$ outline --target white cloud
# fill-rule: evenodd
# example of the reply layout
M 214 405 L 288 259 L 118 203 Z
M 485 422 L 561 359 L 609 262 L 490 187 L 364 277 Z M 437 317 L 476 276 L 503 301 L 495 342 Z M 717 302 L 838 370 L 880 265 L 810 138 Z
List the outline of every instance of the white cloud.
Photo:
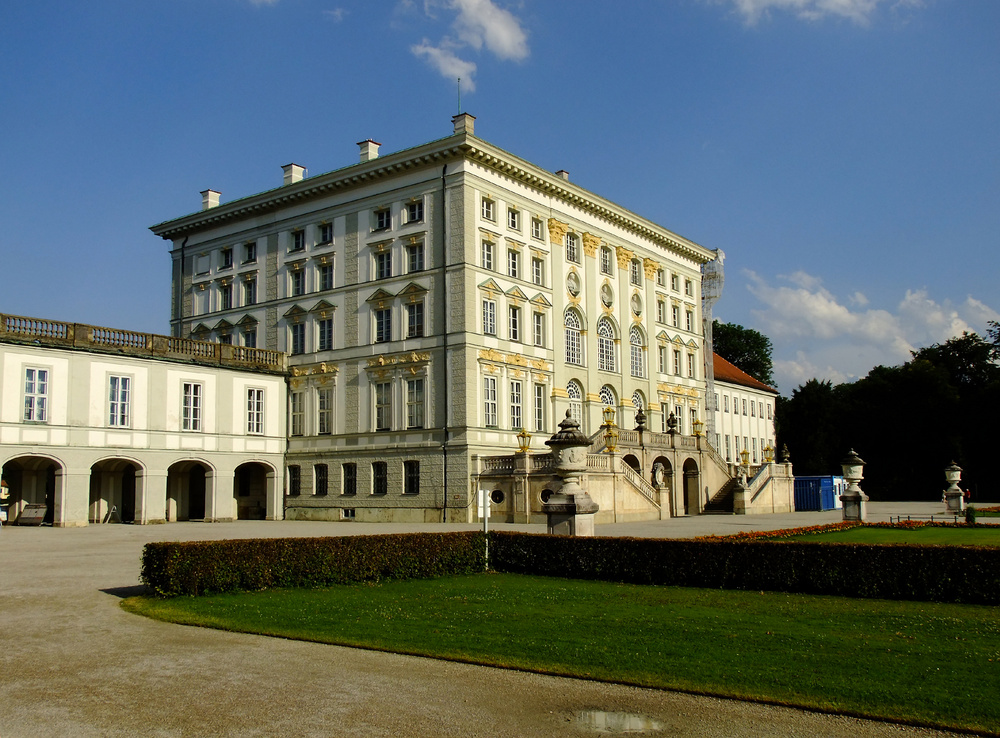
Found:
M 736 10 L 744 19 L 747 24 L 754 25 L 763 17 L 768 17 L 773 12 L 787 12 L 807 21 L 818 21 L 830 16 L 844 18 L 860 25 L 867 25 L 879 5 L 888 5 L 893 9 L 911 6 L 920 6 L 923 0 L 731 0 Z
M 324 10 L 322 13 L 334 22 L 341 22 L 348 13 L 349 11 L 342 7 L 340 7 L 330 10 Z
M 466 49 L 481 53 L 484 49 L 498 59 L 505 61 L 522 61 L 530 55 L 527 37 L 519 19 L 508 10 L 498 6 L 491 0 L 425 0 L 424 13 L 435 20 L 438 9 L 456 14 L 451 25 L 452 33 L 445 36 L 436 46 L 426 39 L 410 48 L 413 54 L 425 59 L 447 79 L 461 77 L 463 91 L 475 91 L 473 76 L 477 70 L 477 64 L 464 58 L 459 53 Z M 401 7 L 412 8 L 412 2 L 405 0 Z
M 258 6 L 268 6 L 277 4 L 280 0 L 250 0 L 251 4 Z
M 760 307 L 751 311 L 754 327 L 770 337 L 774 345 L 775 378 L 785 392 L 811 378 L 829 379 L 835 382 L 851 381 L 866 375 L 871 368 L 880 364 L 892 366 L 908 362 L 914 349 L 945 341 L 966 331 L 985 333 L 988 320 L 997 320 L 1000 314 L 988 305 L 970 296 L 957 305 L 948 300 L 937 302 L 924 290 L 908 290 L 892 310 L 871 308 L 865 295 L 855 292 L 842 301 L 825 287 L 820 279 L 803 272 L 779 276 L 770 281 L 751 271 L 746 271 L 748 291 L 758 300 Z

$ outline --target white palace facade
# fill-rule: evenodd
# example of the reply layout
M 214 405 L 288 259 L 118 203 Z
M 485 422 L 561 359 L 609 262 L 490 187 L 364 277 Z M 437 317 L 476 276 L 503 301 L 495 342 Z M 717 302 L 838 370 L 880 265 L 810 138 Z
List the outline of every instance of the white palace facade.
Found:
M 460 114 L 449 137 L 384 156 L 372 139 L 360 143 L 360 160 L 342 169 L 306 178 L 302 165 L 285 165 L 281 187 L 221 204 L 219 192 L 205 190 L 201 211 L 152 226 L 152 232 L 171 242 L 173 336 L 288 353 L 289 370 L 285 502 L 286 518 L 412 521 L 469 520 L 475 516 L 476 481 L 487 459 L 516 451 L 519 431 L 528 432 L 527 455 L 545 454 L 544 444 L 568 409 L 599 446 L 605 407 L 613 407 L 617 426 L 630 429 L 640 408 L 650 433 L 666 434 L 671 413 L 679 436 L 693 440 L 706 416 L 706 378 L 701 307 L 701 269 L 717 254 L 572 183 L 565 172 L 548 172 L 475 136 L 473 116 Z M 693 505 L 699 510 L 718 487 L 715 481 L 699 476 L 710 448 L 676 462 L 684 466 Z M 680 491 L 657 515 L 676 514 L 689 491 Z M 725 463 L 715 454 L 713 464 L 725 473 Z

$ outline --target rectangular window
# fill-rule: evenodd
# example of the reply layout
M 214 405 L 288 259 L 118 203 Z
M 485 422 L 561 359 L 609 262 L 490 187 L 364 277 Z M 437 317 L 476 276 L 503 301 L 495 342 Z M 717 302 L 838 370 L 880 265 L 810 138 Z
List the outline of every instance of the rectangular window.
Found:
M 233 290 L 231 284 L 223 284 L 220 288 L 220 310 L 230 310 L 233 306 Z
M 305 353 L 305 324 L 301 323 L 290 325 L 291 342 L 290 340 L 291 354 L 295 355 Z
M 375 210 L 375 230 L 385 230 L 391 228 L 391 214 L 389 208 Z
M 678 350 L 673 350 L 673 371 L 674 375 L 681 376 L 681 352 Z
M 531 234 L 533 238 L 541 240 L 543 239 L 542 225 L 542 221 L 537 218 L 533 218 L 531 222 Z
M 533 342 L 536 347 L 544 347 L 545 344 L 544 317 L 543 313 L 533 313 Z
M 728 413 L 729 411 L 729 396 L 724 394 L 723 399 L 723 404 L 724 412 Z
M 659 286 L 665 286 L 665 273 L 663 269 L 657 269 L 656 276 L 656 284 Z
M 767 419 L 770 420 L 772 419 L 772 407 L 770 403 L 768 403 L 767 406 Z
M 419 494 L 419 484 L 420 478 L 419 461 L 412 460 L 408 460 L 403 463 L 404 469 L 404 485 L 403 494 L 410 495 L 415 495 Z
M 233 252 L 232 248 L 224 248 L 221 252 L 221 268 L 225 269 L 233 267 Z
M 412 244 L 407 247 L 407 261 L 408 273 L 423 271 L 424 267 L 424 246 L 421 242 L 416 244 Z
M 516 231 L 520 231 L 520 212 L 514 209 L 508 209 L 508 228 Z
M 482 308 L 483 333 L 487 335 L 496 335 L 496 303 L 491 300 L 484 300 Z
M 508 330 L 508 338 L 512 341 L 520 341 L 520 308 L 511 305 L 508 309 L 509 313 Z
M 227 333 L 220 336 L 219 341 L 223 344 L 230 345 L 233 343 L 233 339 L 232 335 Z
M 291 296 L 300 296 L 304 294 L 305 290 L 305 273 L 300 269 L 292 271 L 290 275 L 291 283 Z
M 375 321 L 375 343 L 387 342 L 391 340 L 391 311 L 388 307 L 381 309 L 376 309 L 374 313 Z
M 423 337 L 424 333 L 424 304 L 421 300 L 420 302 L 413 303 L 406 305 L 407 317 L 407 338 Z
M 666 374 L 667 358 L 667 350 L 665 346 L 659 346 L 658 349 L 658 372 L 662 374 Z
M 759 413 L 759 417 L 763 418 L 764 416 L 764 412 L 763 403 L 759 401 L 758 405 Z
M 301 392 L 293 392 L 289 394 L 290 420 L 290 435 L 295 436 L 300 436 L 304 435 L 304 394 Z
M 264 411 L 264 389 L 250 388 L 247 391 L 247 434 L 260 435 L 264 433 L 263 413 Z
M 292 251 L 300 251 L 305 249 L 305 232 L 301 230 L 292 231 Z
M 243 346 L 250 348 L 256 348 L 257 333 L 256 329 L 247 329 L 243 331 Z
M 666 303 L 662 300 L 657 300 L 657 316 L 656 320 L 660 323 L 666 323 Z
M 675 274 L 671 274 L 671 288 L 674 292 L 679 291 L 679 275 Z
M 320 226 L 320 244 L 328 244 L 333 242 L 333 223 L 322 223 Z
M 679 306 L 675 305 L 671 307 L 672 326 L 679 328 L 680 324 L 679 315 L 680 317 L 680 311 Z
M 375 278 L 379 280 L 388 278 L 392 276 L 392 263 L 390 251 L 384 251 L 375 254 Z
M 342 494 L 346 496 L 354 496 L 357 492 L 357 467 L 356 463 L 346 463 L 342 465 L 343 484 L 342 489 Z
M 318 320 L 318 351 L 327 351 L 333 349 L 333 322 L 332 318 L 327 318 Z
M 423 203 L 422 199 L 417 201 L 414 201 L 407 204 L 407 222 L 409 223 L 423 221 Z
M 695 356 L 691 353 L 687 353 L 687 358 L 688 378 L 695 378 Z
M 757 464 L 757 438 L 751 438 L 752 450 L 752 463 Z
M 630 263 L 630 282 L 634 285 L 642 285 L 642 270 L 640 262 L 636 259 L 633 259 Z
M 333 400 L 333 389 L 326 389 L 319 389 L 317 392 L 317 406 L 318 410 L 317 423 L 317 429 L 319 434 L 324 435 L 332 434 Z
M 756 404 L 755 402 L 751 400 L 750 405 L 750 416 L 752 417 L 756 417 Z
M 386 495 L 388 490 L 387 462 L 372 462 L 372 479 L 373 481 L 372 494 L 377 495 Z
M 684 420 L 683 409 L 681 405 L 675 405 L 675 417 L 677 424 L 676 429 L 678 434 L 684 435 Z
M 494 245 L 487 241 L 482 241 L 482 267 L 487 270 L 494 270 Z
M 289 465 L 288 470 L 289 496 L 298 496 L 301 492 L 301 468 L 297 465 Z
M 685 280 L 685 294 L 689 296 L 693 296 L 693 282 L 690 280 Z
M 375 431 L 385 431 L 391 429 L 391 383 L 387 382 L 383 382 L 375 384 Z
M 495 221 L 495 205 L 493 201 L 487 198 L 483 198 L 481 208 L 482 218 L 489 221 Z
M 515 249 L 510 249 L 508 252 L 508 275 L 512 278 L 519 278 L 519 254 Z
M 131 378 L 126 376 L 109 376 L 109 425 L 113 427 L 130 427 Z
M 522 428 L 522 382 L 514 380 L 510 382 L 510 428 L 514 430 Z
M 326 496 L 328 493 L 328 466 L 325 464 L 316 464 L 314 467 L 314 494 L 320 496 Z
M 566 259 L 571 262 L 579 263 L 579 243 L 576 235 L 568 232 L 565 236 L 565 245 Z
M 601 247 L 601 272 L 608 275 L 612 275 L 612 269 L 613 259 L 611 249 L 607 247 Z
M 257 281 L 255 277 L 244 280 L 244 306 L 250 306 L 257 304 Z
M 686 330 L 689 332 L 693 332 L 694 328 L 693 311 L 687 309 L 686 314 Z
M 545 428 L 545 408 L 544 385 L 538 384 L 534 384 L 534 430 L 537 432 L 544 432 Z
M 249 242 L 244 245 L 244 256 L 243 263 L 256 263 L 257 246 L 256 242 Z
M 532 258 L 532 283 L 538 286 L 544 286 L 544 268 L 542 259 L 538 258 Z
M 496 378 L 492 377 L 484 377 L 484 425 L 488 427 L 497 427 L 497 397 Z
M 187 431 L 201 431 L 202 403 L 202 385 L 198 383 L 184 382 L 183 387 L 182 430 Z
M 747 414 L 747 404 L 746 399 L 742 399 L 742 413 L 745 417 Z
M 334 278 L 333 264 L 323 264 L 319 266 L 318 274 L 319 278 L 319 289 L 322 291 L 332 290 L 334 286 Z
M 411 429 L 424 428 L 424 379 L 411 379 L 407 381 L 407 427 Z
M 727 435 L 725 437 L 725 458 L 727 462 L 730 462 L 732 457 L 731 454 L 731 436 Z

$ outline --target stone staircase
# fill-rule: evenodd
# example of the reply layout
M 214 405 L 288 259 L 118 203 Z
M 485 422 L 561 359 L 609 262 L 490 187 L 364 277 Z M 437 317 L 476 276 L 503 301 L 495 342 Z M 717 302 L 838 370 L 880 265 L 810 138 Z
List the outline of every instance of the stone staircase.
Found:
M 739 481 L 738 478 L 732 478 L 711 498 L 703 510 L 703 514 L 734 514 L 734 493 Z

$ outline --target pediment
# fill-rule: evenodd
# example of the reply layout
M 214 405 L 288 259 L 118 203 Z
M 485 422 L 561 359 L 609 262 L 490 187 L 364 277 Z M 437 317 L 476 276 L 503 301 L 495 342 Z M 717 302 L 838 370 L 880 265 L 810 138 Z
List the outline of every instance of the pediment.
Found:
M 251 315 L 248 314 L 243 316 L 237 323 L 237 325 L 242 326 L 249 326 L 258 324 L 258 320 Z
M 383 289 L 379 288 L 370 296 L 366 300 L 366 302 L 383 302 L 392 300 L 395 296 Z
M 306 314 L 306 311 L 300 306 L 296 304 L 292 306 L 289 310 L 285 312 L 283 317 L 288 318 L 301 316 Z
M 314 313 L 331 312 L 337 308 L 325 299 L 321 299 L 309 309 L 309 313 Z
M 401 291 L 397 293 L 398 296 L 405 297 L 424 294 L 428 292 L 427 288 L 414 282 L 409 282 Z

